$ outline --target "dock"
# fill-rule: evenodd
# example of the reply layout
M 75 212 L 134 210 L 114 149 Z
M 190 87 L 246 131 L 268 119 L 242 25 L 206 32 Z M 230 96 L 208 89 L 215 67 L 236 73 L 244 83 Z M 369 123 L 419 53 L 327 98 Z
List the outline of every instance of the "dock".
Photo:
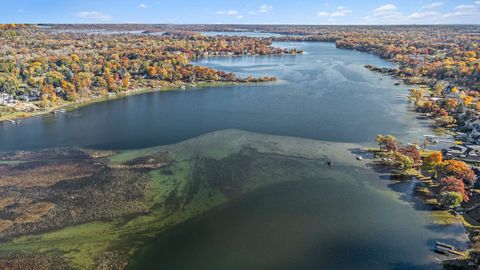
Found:
M 464 257 L 465 255 L 464 253 L 459 251 L 452 245 L 448 244 L 438 241 L 435 242 L 436 246 L 435 251 L 437 252 L 445 255 L 448 256 L 451 254 L 452 254 Z

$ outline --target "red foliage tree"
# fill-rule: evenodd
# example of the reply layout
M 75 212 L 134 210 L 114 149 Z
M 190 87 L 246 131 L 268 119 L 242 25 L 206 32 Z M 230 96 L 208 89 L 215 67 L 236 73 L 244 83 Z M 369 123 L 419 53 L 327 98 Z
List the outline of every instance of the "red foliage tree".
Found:
M 437 172 L 440 178 L 445 177 L 452 177 L 463 180 L 465 182 L 469 185 L 475 184 L 476 180 L 476 176 L 474 172 L 470 169 L 468 165 L 464 162 L 456 160 L 446 160 L 437 168 Z
M 463 201 L 468 202 L 470 199 L 466 193 L 465 191 L 465 187 L 464 182 L 460 179 L 459 179 L 452 177 L 448 177 L 441 180 L 440 183 L 441 190 L 440 193 L 445 192 L 454 191 L 452 192 L 457 192 L 461 194 L 463 198 Z
M 421 158 L 420 153 L 416 146 L 412 145 L 407 145 L 409 146 L 402 147 L 398 149 L 398 153 L 399 152 L 404 155 L 410 157 L 414 162 L 414 164 L 418 164 L 420 162 Z

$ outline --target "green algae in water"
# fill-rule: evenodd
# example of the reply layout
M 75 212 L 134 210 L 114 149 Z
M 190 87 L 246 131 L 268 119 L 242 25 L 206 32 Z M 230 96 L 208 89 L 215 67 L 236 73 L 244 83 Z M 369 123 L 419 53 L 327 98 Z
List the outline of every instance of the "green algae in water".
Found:
M 150 184 L 145 192 L 145 202 L 149 210 L 146 214 L 87 223 L 33 236 L 25 236 L 0 244 L 0 252 L 4 254 L 40 254 L 61 256 L 73 267 L 81 269 L 91 269 L 99 263 L 100 256 L 110 251 L 120 251 L 128 256 L 133 256 L 132 267 L 138 266 L 150 252 L 163 252 L 162 245 L 155 246 L 156 241 L 165 237 L 169 238 L 170 229 L 175 231 L 174 226 L 202 215 L 213 209 L 218 209 L 205 216 L 207 221 L 218 212 L 222 213 L 253 198 L 265 217 L 255 216 L 267 220 L 271 218 L 270 214 L 284 211 L 282 205 L 288 208 L 290 199 L 295 206 L 295 196 L 280 192 L 276 196 L 285 196 L 284 202 L 276 201 L 280 208 L 263 208 L 262 200 L 255 196 L 276 187 L 289 187 L 289 182 L 309 186 L 312 191 L 323 191 L 327 199 L 316 201 L 314 192 L 301 195 L 315 205 L 301 204 L 297 207 L 308 207 L 315 210 L 306 212 L 301 208 L 296 209 L 297 214 L 309 216 L 318 222 L 320 213 L 329 212 L 329 223 L 346 235 L 352 235 L 349 231 L 359 224 L 380 234 L 403 236 L 407 239 L 423 239 L 431 235 L 422 230 L 424 220 L 414 215 L 412 210 L 402 204 L 400 209 L 397 205 L 396 199 L 389 191 L 378 187 L 374 174 L 366 170 L 363 163 L 357 161 L 351 152 L 357 145 L 330 143 L 309 140 L 265 135 L 234 130 L 228 130 L 209 134 L 174 145 L 128 151 L 109 157 L 108 162 L 119 164 L 141 157 L 159 153 L 167 153 L 172 160 L 169 166 L 148 171 Z M 394 211 L 400 217 L 409 217 L 408 228 L 399 223 L 386 222 L 381 218 L 389 211 Z M 422 261 L 427 250 L 422 243 L 414 251 L 413 261 Z M 243 220 L 238 225 L 250 227 L 256 220 L 250 220 L 246 211 L 239 212 Z M 336 214 L 341 220 L 352 216 L 356 220 L 348 220 L 348 227 L 341 221 L 342 227 L 334 226 Z M 217 266 L 212 260 L 205 260 L 205 269 Z M 351 207 L 350 203 L 362 205 L 363 214 Z M 219 248 L 207 241 L 202 249 Z M 174 245 L 172 251 L 178 248 L 179 255 L 186 250 Z M 296 219 L 293 215 L 289 225 L 294 226 Z M 326 161 L 333 161 L 334 167 L 327 166 Z M 313 230 L 312 239 L 320 232 Z M 238 258 L 247 259 L 248 252 Z M 332 233 L 329 228 L 322 237 Z M 271 226 L 281 226 L 272 220 Z M 235 218 L 235 210 L 228 217 Z M 345 211 L 355 211 L 345 215 Z M 277 222 L 287 222 L 281 219 Z M 313 240 L 303 239 L 308 242 Z

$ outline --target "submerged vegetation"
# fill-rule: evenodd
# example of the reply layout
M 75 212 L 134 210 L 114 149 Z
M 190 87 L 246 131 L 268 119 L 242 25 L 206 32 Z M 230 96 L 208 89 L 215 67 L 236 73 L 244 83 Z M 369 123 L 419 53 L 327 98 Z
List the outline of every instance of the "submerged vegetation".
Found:
M 25 269 L 29 268 L 46 269 L 61 265 L 66 268 L 83 269 L 101 268 L 106 269 L 124 269 L 129 263 L 129 258 L 150 239 L 167 228 L 198 215 L 251 191 L 275 183 L 329 174 L 334 176 L 340 173 L 326 165 L 326 156 L 337 164 L 354 165 L 355 161 L 345 146 L 234 131 L 221 131 L 175 145 L 121 152 L 108 152 L 77 149 L 57 149 L 27 152 L 2 153 L 0 160 L 20 162 L 3 163 L 0 168 L 5 176 L 0 179 L 1 188 L 0 199 L 1 214 L 0 219 L 0 267 L 5 268 Z M 33 184 L 28 176 L 36 173 L 52 178 Z M 73 167 L 67 165 L 73 162 L 80 165 Z

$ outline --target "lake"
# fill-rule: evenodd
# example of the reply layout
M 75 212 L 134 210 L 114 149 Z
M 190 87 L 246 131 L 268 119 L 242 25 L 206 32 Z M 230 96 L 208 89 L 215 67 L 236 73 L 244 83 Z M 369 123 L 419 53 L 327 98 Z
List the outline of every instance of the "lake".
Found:
M 247 140 L 268 150 L 287 147 L 289 155 L 276 153 L 266 157 L 258 154 L 242 157 L 266 160 L 294 156 L 299 163 L 284 163 L 288 180 L 258 189 L 194 219 L 165 231 L 150 241 L 135 254 L 131 267 L 136 269 L 440 269 L 431 248 L 437 239 L 462 246 L 465 232 L 460 225 L 438 225 L 429 212 L 411 198 L 412 182 L 393 182 L 363 166 L 356 165 L 353 154 L 337 161 L 333 168 L 318 166 L 310 167 L 308 149 L 325 144 L 338 145 L 338 152 L 347 152 L 339 143 L 349 143 L 358 147 L 371 145 L 377 133 L 393 134 L 408 142 L 419 141 L 423 134 L 432 133 L 428 121 L 418 121 L 407 100 L 408 86 L 395 86 L 392 78 L 368 71 L 363 65 L 389 66 L 393 64 L 366 53 L 336 49 L 333 43 L 276 43 L 275 46 L 300 48 L 306 52 L 302 55 L 233 57 L 203 59 L 195 63 L 247 76 L 276 76 L 280 80 L 274 83 L 200 88 L 183 91 L 153 92 L 86 106 L 72 111 L 27 119 L 19 126 L 3 123 L 0 129 L 0 151 L 23 150 L 67 146 L 103 149 L 129 150 L 178 143 L 194 138 L 183 149 L 200 144 L 195 138 L 210 132 L 235 129 L 216 144 L 222 146 L 236 141 L 240 146 Z M 231 158 L 227 168 L 233 168 L 231 174 L 242 170 L 243 163 Z M 265 178 L 277 178 L 273 171 L 267 176 L 261 167 L 252 166 L 251 171 L 260 171 Z M 325 156 L 339 154 L 331 150 Z M 256 135 L 245 135 L 242 131 L 248 131 Z M 208 151 L 203 147 L 198 156 Z
M 364 68 L 365 63 L 388 67 L 392 64 L 369 54 L 337 49 L 333 43 L 278 43 L 277 46 L 299 47 L 307 51 L 304 55 L 209 58 L 196 63 L 237 73 L 242 76 L 253 75 L 257 76 L 272 75 L 279 77 L 280 82 L 269 84 L 207 88 L 193 90 L 149 93 L 83 107 L 66 113 L 52 114 L 25 120 L 23 125 L 17 126 L 5 122 L 0 130 L 0 150 L 21 150 L 63 146 L 78 146 L 105 149 L 131 149 L 175 143 L 213 131 L 232 128 L 262 133 L 340 142 L 364 143 L 373 141 L 378 133 L 390 133 L 412 141 L 420 140 L 419 136 L 429 131 L 426 125 L 417 121 L 405 98 L 408 94 L 407 87 L 393 85 L 394 81 L 380 74 L 375 74 Z

